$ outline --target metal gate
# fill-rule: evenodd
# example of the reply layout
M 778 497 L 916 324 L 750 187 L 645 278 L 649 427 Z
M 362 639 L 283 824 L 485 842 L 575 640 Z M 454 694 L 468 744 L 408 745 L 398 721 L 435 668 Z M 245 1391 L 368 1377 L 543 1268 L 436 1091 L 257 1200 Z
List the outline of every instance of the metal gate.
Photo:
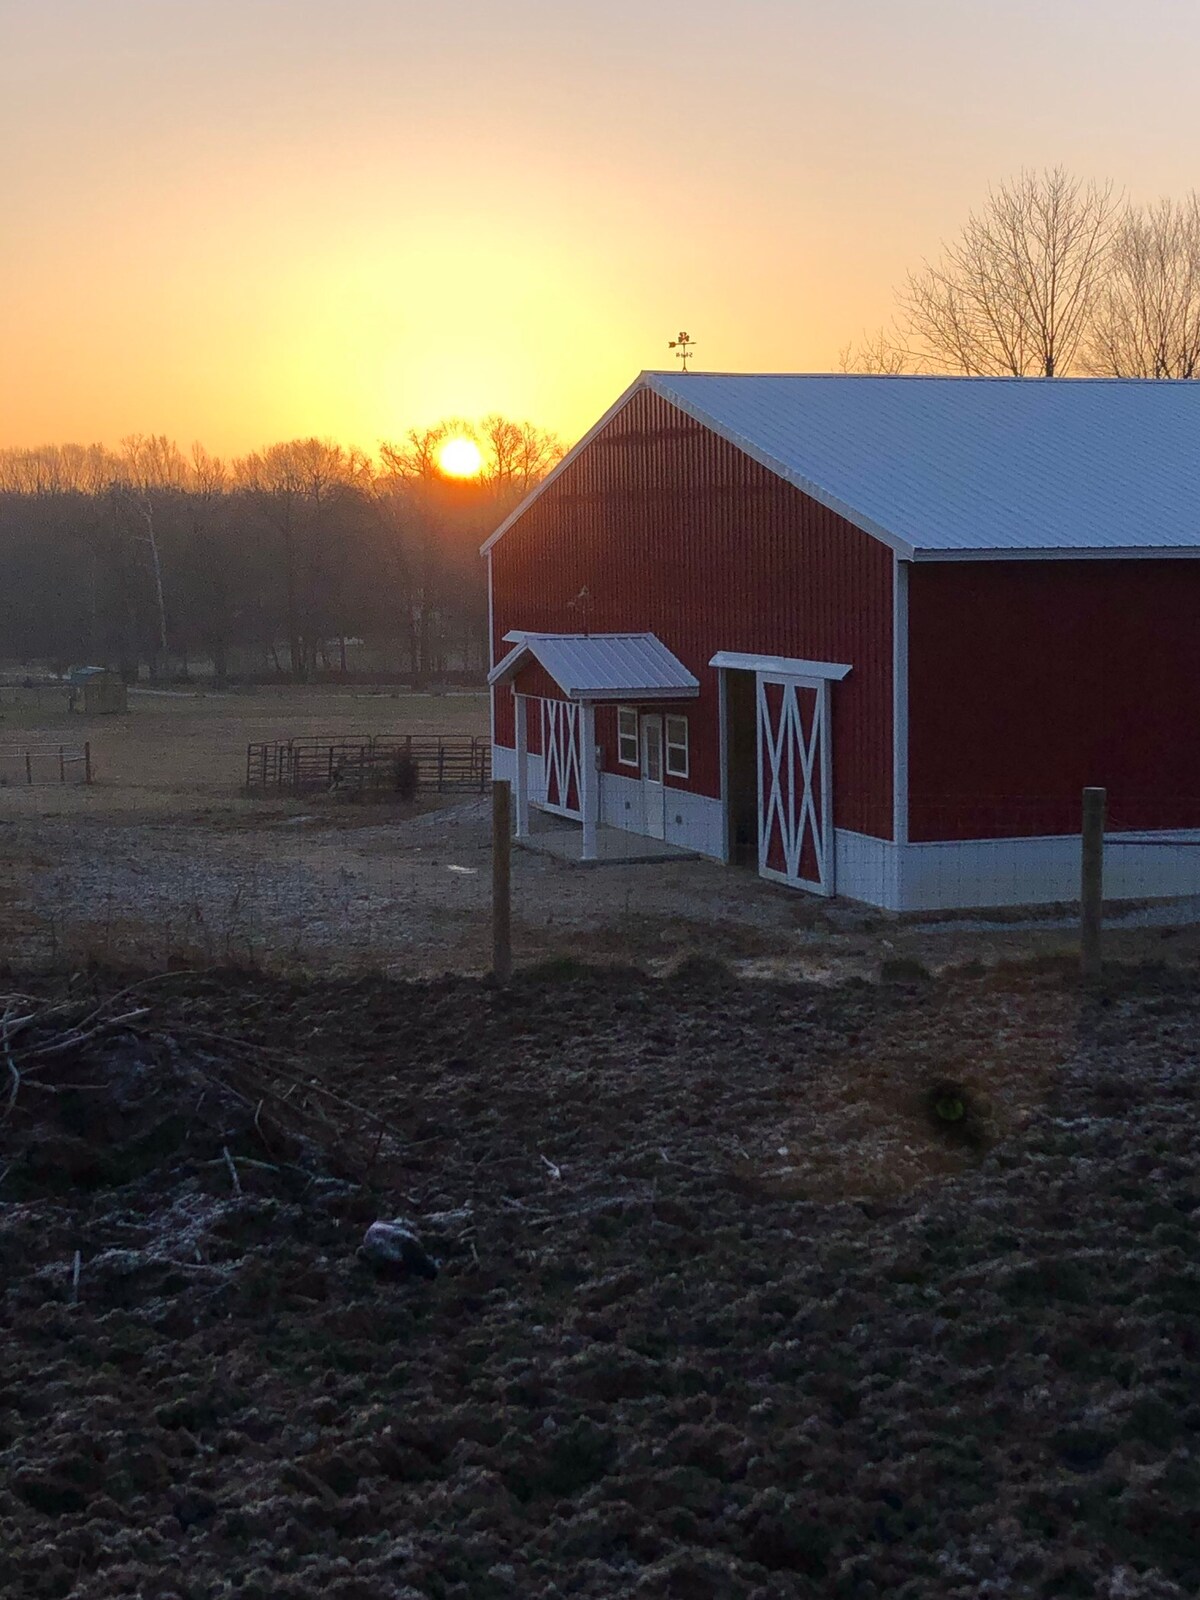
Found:
M 757 680 L 759 871 L 762 876 L 829 896 L 835 892 L 832 814 L 832 778 L 829 735 L 829 680 L 759 673 Z

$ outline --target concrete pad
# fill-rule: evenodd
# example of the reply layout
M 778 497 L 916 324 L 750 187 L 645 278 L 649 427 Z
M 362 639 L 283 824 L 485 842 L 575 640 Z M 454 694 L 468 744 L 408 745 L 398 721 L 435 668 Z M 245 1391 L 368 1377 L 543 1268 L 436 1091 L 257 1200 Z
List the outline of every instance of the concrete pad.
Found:
M 582 826 L 570 820 L 534 813 L 530 838 L 513 841 L 517 846 L 538 854 L 549 856 L 575 866 L 590 867 L 606 865 L 648 864 L 698 859 L 697 853 L 645 836 L 603 825 L 597 828 L 597 857 L 593 860 L 582 860 Z

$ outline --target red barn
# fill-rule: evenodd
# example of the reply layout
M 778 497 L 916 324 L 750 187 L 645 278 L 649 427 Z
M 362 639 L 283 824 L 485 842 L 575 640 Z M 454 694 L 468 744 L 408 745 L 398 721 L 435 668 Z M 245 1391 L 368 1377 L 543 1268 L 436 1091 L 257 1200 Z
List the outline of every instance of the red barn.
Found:
M 794 886 L 899 910 L 1044 902 L 1077 898 L 1081 788 L 1106 786 L 1114 848 L 1106 853 L 1106 891 L 1114 897 L 1200 893 L 1200 850 L 1168 846 L 1200 840 L 1200 504 L 1200 385 L 1186 382 L 644 373 L 488 541 L 495 775 L 513 779 L 521 834 L 531 805 L 580 820 L 586 858 L 601 824 L 648 835 Z

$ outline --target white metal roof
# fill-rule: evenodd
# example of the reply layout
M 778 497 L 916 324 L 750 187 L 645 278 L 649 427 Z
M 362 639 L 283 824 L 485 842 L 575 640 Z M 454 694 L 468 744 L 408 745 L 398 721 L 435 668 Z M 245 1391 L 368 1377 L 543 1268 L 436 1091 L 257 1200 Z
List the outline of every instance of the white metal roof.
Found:
M 853 668 L 847 664 L 739 652 L 719 651 L 710 658 L 709 665 L 715 668 L 746 670 L 762 673 L 842 681 Z
M 622 698 L 645 700 L 694 698 L 699 692 L 699 682 L 653 633 L 565 634 L 539 634 L 513 630 L 504 637 L 515 646 L 489 674 L 489 685 L 507 681 L 531 658 L 538 662 L 571 700 Z
M 902 556 L 928 559 L 1200 554 L 1200 383 L 1179 380 L 1025 379 L 645 372 L 564 462 L 564 466 L 639 387 L 649 388 L 815 499 L 893 547 Z M 524 505 L 495 534 L 489 545 L 522 513 Z

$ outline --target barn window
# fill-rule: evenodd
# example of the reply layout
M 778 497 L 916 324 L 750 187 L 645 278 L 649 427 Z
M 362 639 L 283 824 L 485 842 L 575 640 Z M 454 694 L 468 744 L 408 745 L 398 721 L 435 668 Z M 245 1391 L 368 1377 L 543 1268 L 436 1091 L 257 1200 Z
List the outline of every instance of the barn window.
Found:
M 689 776 L 688 722 L 686 718 L 681 716 L 668 716 L 666 720 L 666 773 L 674 777 L 685 778 Z
M 638 715 L 634 708 L 620 707 L 618 711 L 618 760 L 622 764 L 638 767 L 639 763 Z

